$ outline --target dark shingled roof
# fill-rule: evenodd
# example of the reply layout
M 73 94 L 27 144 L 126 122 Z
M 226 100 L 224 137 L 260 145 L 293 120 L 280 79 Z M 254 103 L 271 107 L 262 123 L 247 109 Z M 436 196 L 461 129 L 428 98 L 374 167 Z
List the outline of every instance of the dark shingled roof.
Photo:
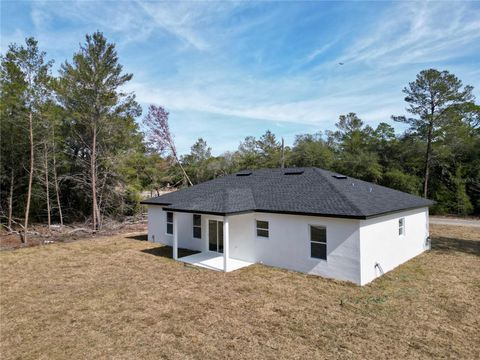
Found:
M 378 185 L 349 177 L 341 176 L 332 172 L 317 168 L 294 168 L 292 169 L 263 169 L 251 171 L 246 171 L 212 180 L 187 188 L 143 201 L 142 204 L 162 205 L 165 210 L 205 213 L 223 215 L 248 212 L 267 212 L 312 215 L 364 219 L 387 213 L 433 205 L 433 201 Z

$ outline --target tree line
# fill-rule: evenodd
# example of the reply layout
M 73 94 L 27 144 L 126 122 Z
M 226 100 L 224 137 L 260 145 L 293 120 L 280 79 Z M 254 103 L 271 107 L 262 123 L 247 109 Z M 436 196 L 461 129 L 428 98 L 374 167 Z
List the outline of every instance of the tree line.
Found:
M 447 71 L 429 69 L 419 72 L 416 78 L 403 89 L 409 117 L 393 115 L 388 122 L 382 122 L 375 127 L 368 125 L 354 113 L 340 115 L 334 129 L 312 134 L 301 134 L 296 136 L 293 146 L 283 146 L 283 139 L 278 139 L 275 134 L 268 130 L 259 138 L 248 136 L 239 145 L 237 150 L 214 157 L 205 140 L 201 138 L 191 147 L 190 153 L 182 157 L 180 162 L 194 184 L 241 170 L 284 166 L 291 167 L 308 167 L 315 166 L 435 200 L 437 204 L 432 208 L 432 213 L 466 215 L 480 213 L 480 106 L 476 105 L 472 86 L 464 86 L 461 80 Z M 401 134 L 396 134 L 393 125 L 394 121 L 407 124 L 409 128 Z M 177 170 L 173 180 L 181 184 L 183 175 Z
M 441 213 L 465 214 L 480 213 L 480 108 L 475 102 L 471 86 L 464 86 L 461 80 L 447 71 L 425 70 L 403 89 L 409 117 L 393 116 L 375 127 L 368 126 L 354 113 L 340 115 L 334 130 L 297 135 L 292 146 L 283 146 L 283 140 L 268 130 L 259 138 L 250 136 L 241 141 L 237 149 L 215 157 L 204 139 L 197 139 L 189 154 L 178 155 L 169 126 L 169 114 L 163 107 L 151 105 L 143 118 L 144 132 L 138 125 L 142 110 L 133 93 L 126 93 L 123 88 L 134 76 L 124 72 L 113 43 L 109 43 L 101 32 L 86 35 L 85 41 L 70 59 L 61 64 L 57 75 L 52 74 L 53 61 L 48 59 L 34 38 L 27 38 L 24 44 L 11 44 L 0 60 L 0 221 L 7 230 L 20 229 L 26 242 L 30 222 L 56 223 L 88 221 L 94 231 L 101 228 L 105 217 L 121 218 L 141 211 L 142 192 L 157 194 L 162 188 L 188 186 L 248 168 L 315 166 L 437 200 L 433 211 Z M 392 125 L 395 121 L 407 124 L 409 130 L 397 135 Z

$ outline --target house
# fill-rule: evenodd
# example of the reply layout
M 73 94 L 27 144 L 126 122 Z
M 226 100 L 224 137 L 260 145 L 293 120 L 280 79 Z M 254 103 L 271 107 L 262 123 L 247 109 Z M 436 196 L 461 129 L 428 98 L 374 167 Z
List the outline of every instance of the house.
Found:
M 144 201 L 148 206 L 148 240 L 172 246 L 174 259 L 218 270 L 231 271 L 254 263 L 258 263 L 351 282 L 362 285 L 429 249 L 428 208 L 432 201 L 371 183 L 317 168 L 292 168 L 288 169 L 264 169 L 252 171 L 243 171 Z M 197 254 L 178 258 L 178 248 L 197 250 Z

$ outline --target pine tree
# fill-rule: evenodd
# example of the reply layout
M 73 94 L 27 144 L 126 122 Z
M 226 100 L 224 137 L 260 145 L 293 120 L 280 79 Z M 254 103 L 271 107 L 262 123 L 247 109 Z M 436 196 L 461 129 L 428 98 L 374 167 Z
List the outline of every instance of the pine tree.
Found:
M 101 32 L 86 36 L 86 42 L 74 56 L 71 63 L 65 62 L 62 66 L 60 72 L 61 76 L 58 89 L 59 99 L 68 115 L 68 123 L 72 130 L 72 140 L 77 148 L 77 153 L 81 160 L 86 160 L 89 166 L 85 168 L 89 175 L 83 185 L 90 186 L 91 198 L 92 227 L 95 232 L 101 225 L 101 202 L 106 200 L 102 194 L 108 182 L 113 176 L 110 170 L 112 164 L 109 158 L 111 154 L 118 150 L 116 146 L 123 147 L 128 144 L 128 139 L 124 136 L 126 131 L 133 131 L 133 119 L 141 114 L 141 108 L 136 102 L 133 94 L 126 94 L 121 89 L 127 82 L 131 80 L 133 75 L 123 73 L 123 67 L 119 64 L 115 45 L 108 42 Z
M 38 42 L 33 38 L 27 38 L 25 46 L 11 45 L 5 58 L 9 60 L 20 72 L 18 81 L 23 87 L 23 92 L 22 96 L 26 109 L 28 121 L 29 159 L 28 181 L 24 220 L 23 233 L 23 241 L 27 243 L 30 210 L 34 177 L 35 155 L 35 146 L 37 141 L 35 136 L 42 114 L 42 107 L 48 101 L 49 91 L 48 85 L 50 77 L 50 70 L 52 65 L 52 61 L 45 62 L 45 52 L 41 52 L 38 47 Z
M 462 81 L 455 76 L 447 71 L 440 71 L 433 69 L 420 71 L 415 81 L 410 83 L 403 91 L 406 95 L 405 100 L 409 105 L 407 111 L 412 114 L 418 116 L 418 118 L 407 118 L 404 116 L 394 116 L 393 120 L 409 124 L 411 132 L 418 135 L 422 140 L 426 141 L 426 147 L 424 165 L 424 178 L 423 195 L 427 198 L 432 158 L 432 147 L 442 127 L 448 119 L 448 112 L 451 108 L 473 100 L 472 91 L 472 86 L 467 86 L 463 87 Z

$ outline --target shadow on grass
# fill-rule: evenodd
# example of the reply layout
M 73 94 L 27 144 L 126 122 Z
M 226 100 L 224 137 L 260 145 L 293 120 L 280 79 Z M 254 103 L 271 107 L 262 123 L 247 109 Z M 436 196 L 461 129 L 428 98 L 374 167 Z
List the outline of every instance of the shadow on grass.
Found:
M 173 258 L 173 248 L 170 246 L 162 246 L 154 248 L 141 250 L 142 252 L 153 255 L 166 258 Z M 199 253 L 199 251 L 195 251 L 187 249 L 182 248 L 178 248 L 178 258 L 183 257 Z
M 142 241 L 147 241 L 148 239 L 148 234 L 142 234 L 140 235 L 128 236 L 125 238 L 132 239 Z
M 463 252 L 469 254 L 480 256 L 480 241 L 468 240 L 464 240 L 452 238 L 438 237 L 432 239 L 431 248 L 432 250 L 449 251 L 456 251 Z

